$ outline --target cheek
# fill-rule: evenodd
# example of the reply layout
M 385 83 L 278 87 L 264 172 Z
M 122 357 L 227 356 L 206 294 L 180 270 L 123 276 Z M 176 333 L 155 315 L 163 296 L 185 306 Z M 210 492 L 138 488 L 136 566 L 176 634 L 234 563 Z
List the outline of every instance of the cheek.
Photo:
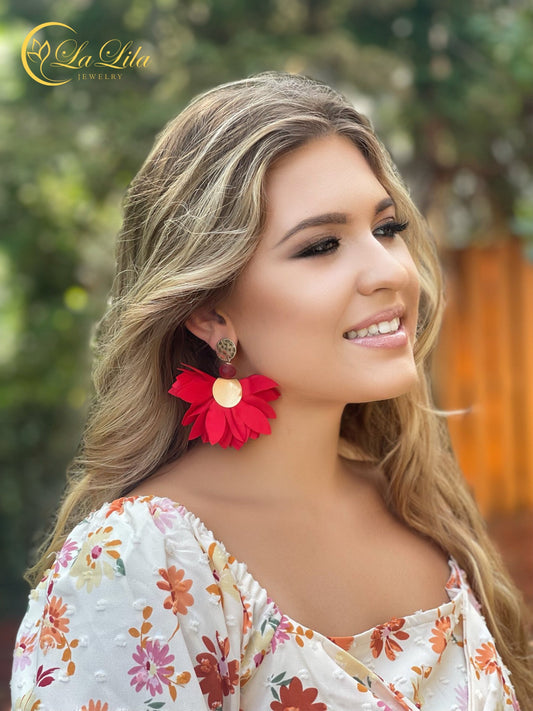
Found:
M 406 243 L 402 238 L 396 238 L 395 251 L 395 257 L 405 270 L 407 276 L 404 288 L 404 292 L 411 301 L 414 299 L 418 302 L 420 287 L 420 276 L 416 264 Z
M 326 331 L 334 332 L 334 294 L 326 286 L 319 288 L 308 279 L 301 279 L 293 272 L 288 277 L 280 268 L 259 274 L 250 271 L 235 290 L 228 312 L 232 318 L 241 347 L 251 368 L 258 372 L 273 373 L 280 370 L 286 372 L 291 363 L 300 368 L 313 359 L 313 355 L 327 342 L 324 336 Z
M 407 308 L 408 318 L 409 332 L 411 343 L 414 344 L 416 337 L 421 286 L 419 272 L 413 260 L 409 255 L 407 260 L 404 262 L 408 277 L 405 292 L 405 304 Z

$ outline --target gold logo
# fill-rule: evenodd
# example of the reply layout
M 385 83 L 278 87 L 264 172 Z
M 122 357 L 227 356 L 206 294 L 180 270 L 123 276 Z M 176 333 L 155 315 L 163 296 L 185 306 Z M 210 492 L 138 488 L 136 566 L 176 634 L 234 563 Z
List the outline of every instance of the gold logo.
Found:
M 77 36 L 76 30 L 66 24 L 58 22 L 46 22 L 35 27 L 26 36 L 22 45 L 21 54 L 22 63 L 26 72 L 34 81 L 47 86 L 57 86 L 69 83 L 74 77 L 78 80 L 120 80 L 125 71 L 138 68 L 145 68 L 150 61 L 150 56 L 142 53 L 142 46 L 135 47 L 132 40 L 124 42 L 115 38 L 107 40 L 95 51 L 90 49 L 88 41 L 80 42 L 77 37 L 65 36 L 65 30 Z M 46 28 L 54 28 L 53 34 L 59 34 L 59 39 L 52 42 L 45 38 L 37 39 L 36 35 Z M 56 33 L 57 28 L 64 28 Z

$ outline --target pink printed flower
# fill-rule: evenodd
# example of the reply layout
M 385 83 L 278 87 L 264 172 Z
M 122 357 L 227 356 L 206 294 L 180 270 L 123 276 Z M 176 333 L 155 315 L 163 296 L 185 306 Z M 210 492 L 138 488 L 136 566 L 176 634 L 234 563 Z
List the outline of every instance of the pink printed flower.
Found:
M 459 711 L 467 711 L 468 707 L 468 689 L 467 685 L 463 685 L 455 688 L 456 702 L 459 708 Z
M 158 529 L 163 533 L 165 533 L 165 529 L 171 528 L 177 516 L 177 512 L 176 509 L 171 501 L 167 499 L 163 499 L 156 502 L 149 502 L 149 510 L 153 520 Z
M 31 636 L 27 635 L 22 636 L 16 645 L 14 652 L 13 670 L 15 671 L 24 669 L 31 662 L 30 656 L 34 649 L 36 635 L 35 634 Z
M 275 630 L 271 643 L 271 648 L 272 652 L 275 652 L 278 645 L 283 643 L 290 639 L 288 632 L 291 628 L 291 624 L 289 620 L 286 616 L 282 616 L 278 625 Z
M 137 645 L 136 652 L 132 656 L 137 665 L 131 668 L 128 672 L 132 676 L 131 685 L 135 687 L 135 691 L 138 692 L 145 686 L 151 695 L 161 694 L 163 690 L 162 683 L 168 686 L 170 685 L 169 677 L 173 676 L 174 668 L 171 663 L 174 659 L 174 655 L 169 654 L 169 647 L 166 643 L 162 648 L 159 641 L 147 640 L 144 647 Z
M 66 567 L 71 560 L 74 556 L 74 554 L 77 550 L 77 545 L 73 540 L 67 539 L 61 549 L 58 553 L 55 560 L 53 567 L 53 574 L 56 575 L 58 574 L 61 567 Z

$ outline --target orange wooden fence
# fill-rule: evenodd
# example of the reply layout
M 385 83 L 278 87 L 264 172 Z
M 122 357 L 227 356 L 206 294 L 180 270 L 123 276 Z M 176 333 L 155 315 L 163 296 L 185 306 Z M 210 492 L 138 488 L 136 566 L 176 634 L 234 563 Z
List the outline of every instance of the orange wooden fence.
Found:
M 465 409 L 467 413 L 448 417 L 448 423 L 454 447 L 463 470 L 485 515 L 533 508 L 533 264 L 527 261 L 517 240 L 509 239 L 501 243 L 485 247 L 473 247 L 446 255 L 447 289 L 447 308 L 442 333 L 435 360 L 435 393 L 439 407 L 452 410 Z

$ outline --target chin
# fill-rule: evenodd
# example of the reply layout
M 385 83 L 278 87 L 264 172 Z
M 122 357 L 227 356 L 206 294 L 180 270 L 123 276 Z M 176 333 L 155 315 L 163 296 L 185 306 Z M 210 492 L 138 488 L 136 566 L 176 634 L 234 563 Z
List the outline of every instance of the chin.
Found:
M 359 397 L 355 401 L 359 403 L 393 399 L 410 392 L 419 384 L 419 378 L 416 370 L 413 366 L 413 371 L 409 373 L 405 373 L 403 377 L 398 377 L 398 374 L 387 382 L 372 383 L 363 397 Z

